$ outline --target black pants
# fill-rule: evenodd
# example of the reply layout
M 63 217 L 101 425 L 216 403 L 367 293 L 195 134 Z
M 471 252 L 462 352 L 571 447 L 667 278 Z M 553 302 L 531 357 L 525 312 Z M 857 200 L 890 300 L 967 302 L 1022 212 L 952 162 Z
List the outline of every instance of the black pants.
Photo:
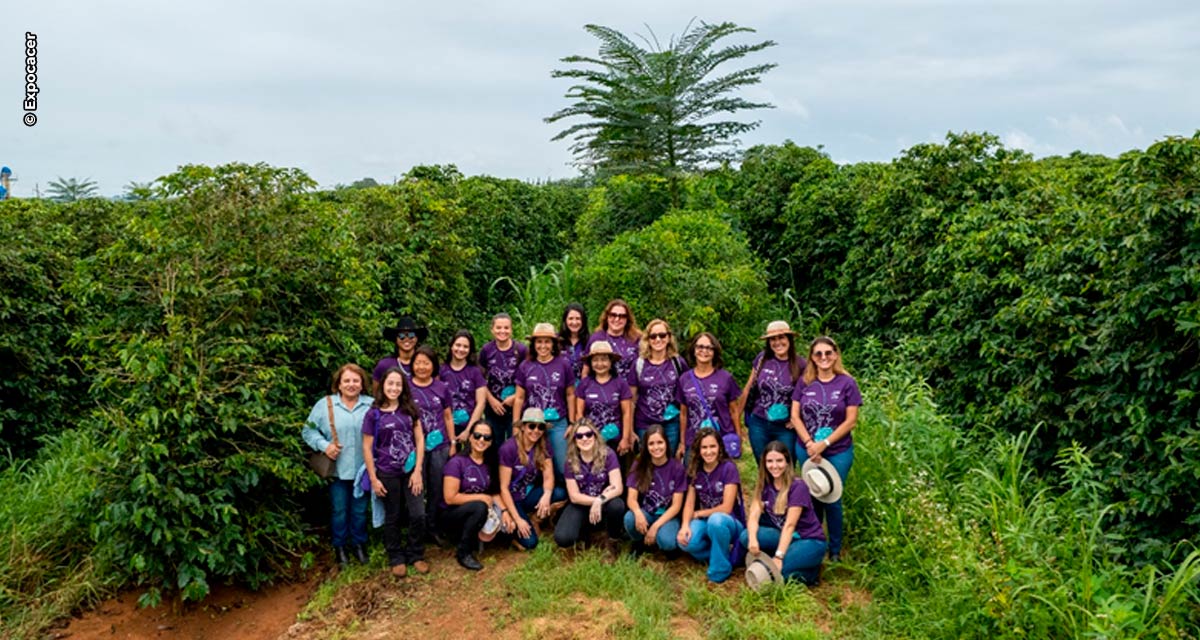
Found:
M 410 564 L 424 558 L 425 514 L 423 493 L 414 496 L 408 486 L 411 473 L 398 476 L 379 475 L 379 479 L 382 483 L 387 493 L 383 498 L 385 515 L 384 524 L 384 544 L 388 555 L 389 565 Z
M 487 520 L 489 506 L 479 501 L 473 501 L 460 505 L 452 505 L 442 511 L 440 522 L 443 529 L 450 538 L 456 542 L 456 549 L 458 554 L 474 553 L 478 547 L 479 539 L 479 534 Z
M 589 521 L 590 507 L 571 503 L 565 506 L 561 513 L 554 532 L 554 538 L 557 545 L 561 547 L 568 547 L 573 545 L 597 526 L 603 526 L 611 540 L 621 540 L 625 538 L 623 523 L 624 513 L 626 509 L 624 501 L 618 497 L 605 502 L 601 510 L 601 519 L 599 525 L 592 525 Z

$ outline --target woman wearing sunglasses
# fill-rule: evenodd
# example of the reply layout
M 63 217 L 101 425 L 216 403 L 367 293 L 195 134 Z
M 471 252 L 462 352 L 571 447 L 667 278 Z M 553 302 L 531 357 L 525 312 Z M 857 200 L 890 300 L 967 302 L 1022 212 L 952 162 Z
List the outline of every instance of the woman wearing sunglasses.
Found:
M 797 385 L 792 397 L 791 422 L 799 439 L 796 449 L 797 462 L 828 460 L 837 471 L 844 487 L 853 462 L 854 452 L 852 436 L 862 399 L 856 380 L 848 374 L 841 362 L 839 348 L 830 337 L 818 337 L 810 345 L 807 363 L 802 383 Z M 841 498 L 831 503 L 815 502 L 814 511 L 827 525 L 829 537 L 829 554 L 831 562 L 839 562 L 843 538 L 843 506 Z
M 600 340 L 607 341 L 620 357 L 616 372 L 617 377 L 625 377 L 638 354 L 641 332 L 627 303 L 622 299 L 613 299 L 606 306 L 600 317 L 598 326 L 588 341 L 588 348 L 593 343 Z M 585 363 L 583 375 L 587 373 Z
M 386 371 L 392 367 L 400 368 L 407 377 L 411 378 L 412 374 L 411 364 L 418 344 L 424 342 L 428 336 L 428 328 L 418 324 L 411 316 L 403 316 L 398 319 L 396 326 L 384 328 L 382 332 L 385 340 L 396 345 L 397 356 L 383 358 L 376 365 L 372 374 L 373 385 L 372 393 L 382 380 Z
M 676 390 L 680 411 L 681 425 L 685 425 L 684 437 L 675 455 L 682 458 L 687 450 L 691 449 L 700 430 L 706 428 L 714 429 L 722 439 L 735 440 L 731 445 L 738 445 L 742 437 L 738 400 L 741 392 L 732 375 L 723 368 L 722 348 L 714 335 L 708 332 L 702 332 L 693 339 L 689 353 L 694 368 L 679 377 Z
M 795 447 L 796 435 L 791 426 L 790 417 L 791 398 L 796 385 L 801 382 L 807 362 L 805 358 L 797 356 L 794 344 L 795 335 L 786 321 L 771 321 L 762 337 L 766 343 L 752 363 L 749 377 L 743 390 L 744 408 L 743 414 L 755 460 L 761 460 L 767 443 L 778 440 L 790 451 Z
M 500 497 L 513 523 L 513 528 L 505 528 L 505 533 L 514 533 L 518 544 L 525 549 L 532 549 L 538 544 L 538 534 L 533 525 L 532 516 L 541 521 L 550 516 L 551 504 L 566 500 L 566 491 L 560 487 L 555 487 L 551 456 L 546 443 L 546 433 L 548 426 L 540 409 L 530 408 L 524 411 L 522 418 L 512 437 L 499 448 L 499 459 Z
M 492 429 L 486 421 L 479 420 L 468 429 L 467 449 L 446 463 L 442 484 L 443 502 L 442 521 L 449 539 L 456 542 L 456 559 L 462 567 L 475 572 L 483 568 L 475 554 L 480 542 L 480 534 L 493 506 L 501 511 L 502 526 L 511 529 L 513 522 L 493 484 L 493 475 L 486 461 L 485 455 L 493 440 Z
M 624 488 L 616 454 L 605 445 L 596 428 L 589 420 L 582 419 L 572 425 L 568 432 L 568 452 L 564 472 L 569 503 L 564 507 L 554 533 L 555 542 L 560 547 L 571 547 L 595 527 L 603 526 L 608 534 L 610 551 L 615 553 L 624 534 L 623 523 L 625 504 L 620 498 Z
M 634 429 L 636 438 L 643 442 L 646 429 L 653 424 L 662 425 L 668 442 L 668 455 L 672 456 L 678 451 L 680 438 L 680 407 L 676 395 L 679 380 L 688 369 L 685 361 L 679 354 L 675 339 L 667 322 L 656 318 L 649 323 L 640 341 L 640 356 L 629 369 L 628 380 L 634 399 Z

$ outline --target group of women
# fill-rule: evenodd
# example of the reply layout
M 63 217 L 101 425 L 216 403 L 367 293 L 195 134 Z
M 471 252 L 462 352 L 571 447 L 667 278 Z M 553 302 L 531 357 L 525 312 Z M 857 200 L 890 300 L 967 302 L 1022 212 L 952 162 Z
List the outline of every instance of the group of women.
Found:
M 558 546 L 571 547 L 603 529 L 611 551 L 685 553 L 707 564 L 707 577 L 716 583 L 727 579 L 746 552 L 773 565 L 772 574 L 814 585 L 824 556 L 839 560 L 843 531 L 840 492 L 853 460 L 852 434 L 861 400 L 856 381 L 844 370 L 836 342 L 825 336 L 812 341 L 805 356 L 798 355 L 794 332 L 782 320 L 768 324 L 763 345 L 742 388 L 725 368 L 720 341 L 708 331 L 693 336 L 682 355 L 668 322 L 655 318 L 641 331 L 628 304 L 618 298 L 606 304 L 594 333 L 586 334 L 587 316 L 580 304 L 567 305 L 558 329 L 546 322 L 536 325 L 524 344 L 514 338 L 511 317 L 498 313 L 491 322 L 492 339 L 478 351 L 470 331 L 456 332 L 443 359 L 426 343 L 429 331 L 407 316 L 382 332 L 397 353 L 378 362 L 369 380 L 358 365 L 345 365 L 334 374 L 332 394 L 315 405 L 302 432 L 307 445 L 337 461 L 330 489 L 333 544 L 339 564 L 365 560 L 367 501 L 381 507 L 384 544 L 393 576 L 431 570 L 423 552 L 428 542 L 453 543 L 460 566 L 478 571 L 482 541 L 498 536 L 531 550 L 549 527 Z M 757 483 L 746 500 L 735 459 L 747 440 L 758 465 Z M 361 398 L 369 384 L 373 398 Z

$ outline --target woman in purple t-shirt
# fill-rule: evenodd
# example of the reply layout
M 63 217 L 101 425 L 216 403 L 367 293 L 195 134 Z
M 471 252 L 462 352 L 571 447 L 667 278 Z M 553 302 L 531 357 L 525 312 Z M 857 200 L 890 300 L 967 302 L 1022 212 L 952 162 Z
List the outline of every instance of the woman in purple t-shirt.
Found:
M 527 358 L 527 348 L 525 344 L 512 339 L 513 326 L 511 316 L 506 313 L 498 313 L 493 317 L 490 330 L 493 338 L 480 349 L 480 365 L 484 372 L 488 390 L 487 397 L 486 418 L 493 427 L 494 432 L 500 442 L 505 441 L 511 433 L 513 419 L 512 406 L 515 400 L 515 377 L 518 365 Z
M 548 437 L 557 472 L 561 472 L 567 449 L 566 435 L 568 422 L 575 419 L 575 385 L 570 365 L 560 354 L 560 347 L 553 326 L 549 323 L 538 323 L 528 338 L 532 347 L 527 359 L 519 365 L 515 378 L 516 392 L 513 408 L 515 415 L 520 416 L 526 407 L 540 408 L 549 427 Z
M 840 361 L 840 352 L 835 342 L 830 337 L 819 337 L 812 342 L 802 384 L 797 385 L 792 397 L 791 420 L 800 441 L 796 448 L 796 460 L 802 464 L 809 458 L 819 462 L 821 458 L 828 459 L 838 472 L 844 487 L 853 462 L 854 450 L 852 436 L 862 399 L 857 383 L 847 372 Z M 816 515 L 826 521 L 829 534 L 829 554 L 832 562 L 839 561 L 843 535 L 843 507 L 840 499 L 828 504 L 818 501 L 815 507 Z
M 633 407 L 632 395 L 626 379 L 615 375 L 614 369 L 621 356 L 615 353 L 608 342 L 601 340 L 592 343 L 586 356 L 589 375 L 579 383 L 575 392 L 576 402 L 575 415 L 586 418 L 599 426 L 601 437 L 608 447 L 616 449 L 619 455 L 623 455 L 632 449 L 633 443 L 632 415 Z
M 594 527 L 604 526 L 609 536 L 609 551 L 615 554 L 624 535 L 622 524 L 626 504 L 620 498 L 624 490 L 621 473 L 616 454 L 605 445 L 594 425 L 586 419 L 582 419 L 572 425 L 568 432 L 569 441 L 566 465 L 563 469 L 569 502 L 562 510 L 554 532 L 555 543 L 560 547 L 569 547 L 579 541 L 587 531 Z
M 708 564 L 707 576 L 710 581 L 720 583 L 728 578 L 738 558 L 734 557 L 734 545 L 744 528 L 744 514 L 740 500 L 740 478 L 737 468 L 726 453 L 718 432 L 706 427 L 699 432 L 690 452 L 688 468 L 689 487 L 684 503 L 681 529 L 677 536 L 679 547 L 697 560 Z
M 700 429 L 705 428 L 715 429 L 722 437 L 733 434 L 743 440 L 743 429 L 740 423 L 741 413 L 738 409 L 740 390 L 731 374 L 723 368 L 722 348 L 715 336 L 708 332 L 701 332 L 693 340 L 688 354 L 694 364 L 692 369 L 679 377 L 676 391 L 680 409 L 680 419 L 685 428 L 684 436 L 676 455 L 681 458 L 687 449 L 691 448 Z
M 795 335 L 786 321 L 771 321 L 762 337 L 766 344 L 765 349 L 758 354 L 752 363 L 751 372 L 743 390 L 743 412 L 751 446 L 756 460 L 761 460 L 766 444 L 775 440 L 782 442 L 790 451 L 795 448 L 796 436 L 790 424 L 790 412 L 791 398 L 796 384 L 800 382 L 807 363 L 805 358 L 797 356 L 794 344 Z
M 511 529 L 513 523 L 510 515 L 505 509 L 492 480 L 495 476 L 484 458 L 493 441 L 491 425 L 481 420 L 472 424 L 468 431 L 467 449 L 447 462 L 444 473 L 442 492 L 442 519 L 448 539 L 456 541 L 456 558 L 460 565 L 469 570 L 478 571 L 483 567 L 475 555 L 480 539 L 480 534 L 493 507 L 501 511 L 502 526 Z
M 366 469 L 373 492 L 384 501 L 384 543 L 392 573 L 395 577 L 406 577 L 409 563 L 420 573 L 428 573 L 430 569 L 424 557 L 425 517 L 423 469 L 425 464 L 424 430 L 420 424 L 419 411 L 413 402 L 409 380 L 400 368 L 394 367 L 386 371 L 376 391 L 375 402 L 364 419 L 362 427 L 362 445 Z M 408 537 L 400 536 L 403 529 Z
M 599 340 L 607 341 L 622 358 L 617 365 L 617 377 L 625 377 L 637 356 L 641 334 L 632 311 L 624 300 L 619 298 L 609 301 L 600 317 L 598 326 L 588 340 L 588 345 Z M 588 374 L 584 366 L 584 375 Z
M 466 442 L 466 427 L 482 418 L 487 401 L 487 387 L 482 371 L 477 365 L 474 338 L 470 331 L 464 329 L 456 332 L 450 345 L 446 366 L 440 369 L 439 378 L 446 384 L 450 394 L 452 417 L 456 440 L 460 445 Z
M 631 469 L 629 485 L 626 501 L 628 508 L 624 518 L 624 526 L 627 534 L 634 542 L 634 552 L 640 552 L 653 545 L 666 552 L 678 549 L 677 537 L 680 526 L 679 516 L 688 486 L 685 472 L 681 463 L 670 455 L 669 445 L 663 426 L 656 424 L 646 429 L 643 440 L 643 447 Z
M 436 378 L 439 369 L 437 355 L 429 345 L 421 345 L 415 352 L 412 363 L 413 374 L 411 380 L 413 400 L 420 414 L 425 436 L 426 459 L 424 483 L 427 488 L 426 531 L 436 541 L 440 533 L 438 518 L 440 511 L 443 469 L 447 461 L 457 451 L 457 442 L 448 436 L 453 430 L 450 393 L 446 385 Z
M 583 378 L 584 355 L 587 350 L 588 336 L 586 332 L 587 322 L 586 312 L 581 304 L 573 302 L 565 306 L 559 330 L 559 336 L 562 352 L 571 364 L 576 383 Z
M 513 521 L 514 528 L 505 529 L 506 533 L 515 533 L 517 542 L 525 549 L 532 549 L 537 545 L 538 535 L 532 523 L 533 517 L 544 522 L 551 514 L 551 504 L 567 500 L 565 489 L 554 486 L 554 475 L 551 456 L 548 449 L 545 436 L 548 427 L 541 410 L 534 408 L 524 409 L 521 420 L 512 437 L 502 445 L 499 451 L 499 489 L 501 498 Z
M 689 368 L 678 352 L 678 348 L 670 327 L 666 321 L 657 318 L 649 322 L 640 342 L 640 356 L 629 370 L 628 379 L 634 399 L 634 431 L 637 439 L 642 439 L 645 431 L 651 424 L 661 424 L 664 428 L 668 442 L 668 455 L 674 455 L 679 448 L 680 434 L 680 408 L 676 392 L 679 380 Z
M 412 377 L 411 363 L 417 346 L 428 338 L 428 328 L 418 324 L 411 316 L 403 316 L 398 319 L 396 327 L 387 327 L 382 330 L 383 338 L 390 343 L 394 343 L 397 351 L 395 356 L 386 357 L 377 362 L 372 375 L 373 380 L 372 389 L 372 394 L 381 382 L 384 374 L 388 368 L 399 367 L 407 377 Z
M 803 480 L 795 476 L 790 449 L 778 440 L 766 444 L 764 455 L 760 462 L 756 488 L 748 511 L 747 528 L 741 535 L 741 543 L 752 554 L 762 551 L 773 555 L 773 561 L 785 579 L 797 579 L 810 586 L 816 585 L 819 575 L 819 569 L 827 549 L 824 532 L 813 510 L 813 503 L 809 489 Z

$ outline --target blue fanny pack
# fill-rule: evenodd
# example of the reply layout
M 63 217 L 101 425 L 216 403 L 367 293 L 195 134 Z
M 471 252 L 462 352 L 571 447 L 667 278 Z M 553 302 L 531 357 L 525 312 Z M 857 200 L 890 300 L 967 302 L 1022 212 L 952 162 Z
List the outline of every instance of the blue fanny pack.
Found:
M 426 451 L 432 451 L 442 444 L 444 441 L 444 436 L 442 432 L 434 430 L 425 435 L 425 447 Z M 415 462 L 415 456 L 414 458 L 414 464 Z
M 510 385 L 503 388 L 500 396 L 502 401 L 514 395 L 517 388 L 513 385 Z
M 677 418 L 680 413 L 679 407 L 676 404 L 672 403 L 665 407 L 662 413 L 662 420 L 668 421 Z
M 551 422 L 560 420 L 560 415 L 558 409 L 554 407 L 548 407 L 543 411 L 543 415 L 546 421 Z
M 614 423 L 608 423 L 601 428 L 600 433 L 602 438 L 607 441 L 618 438 L 621 434 L 620 428 Z
M 789 411 L 787 406 L 782 403 L 776 403 L 771 405 L 767 408 L 766 415 L 770 421 L 781 421 L 787 419 L 789 416 Z
M 457 409 L 452 412 L 453 422 L 456 425 L 464 425 L 470 420 L 470 414 L 464 409 Z
M 403 467 L 403 471 L 406 473 L 410 473 L 413 471 L 417 457 L 417 452 L 414 450 L 409 453 L 404 462 Z
M 831 436 L 834 430 L 829 427 L 822 427 L 816 431 L 813 435 L 813 439 L 817 441 L 821 441 L 826 439 Z

